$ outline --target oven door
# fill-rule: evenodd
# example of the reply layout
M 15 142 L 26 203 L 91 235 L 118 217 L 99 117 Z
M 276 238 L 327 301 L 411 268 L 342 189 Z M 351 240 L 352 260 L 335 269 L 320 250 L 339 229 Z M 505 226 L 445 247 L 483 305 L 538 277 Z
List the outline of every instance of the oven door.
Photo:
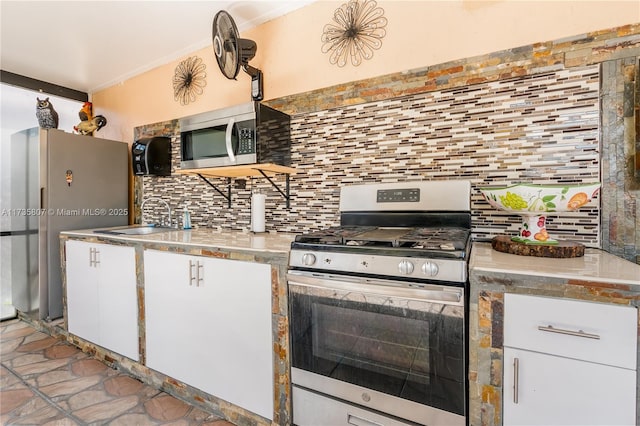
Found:
M 288 276 L 292 357 L 292 381 L 294 385 L 423 424 L 464 424 L 466 401 L 465 296 L 463 287 L 412 283 L 290 270 Z

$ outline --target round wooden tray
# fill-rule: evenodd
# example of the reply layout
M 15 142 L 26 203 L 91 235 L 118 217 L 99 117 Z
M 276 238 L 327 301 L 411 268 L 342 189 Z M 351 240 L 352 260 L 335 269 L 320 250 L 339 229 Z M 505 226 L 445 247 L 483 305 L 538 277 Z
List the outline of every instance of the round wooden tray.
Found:
M 554 258 L 572 258 L 584 256 L 584 245 L 573 242 L 560 241 L 555 245 L 540 245 L 528 244 L 512 241 L 510 236 L 497 236 L 492 239 L 491 244 L 493 249 L 501 252 L 525 256 L 547 257 Z

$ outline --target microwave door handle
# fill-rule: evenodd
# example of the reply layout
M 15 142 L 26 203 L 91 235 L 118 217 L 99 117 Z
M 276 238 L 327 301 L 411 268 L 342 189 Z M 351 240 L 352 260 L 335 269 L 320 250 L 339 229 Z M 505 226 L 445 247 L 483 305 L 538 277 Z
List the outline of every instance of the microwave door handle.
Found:
M 229 121 L 226 128 L 226 133 L 225 137 L 226 147 L 227 153 L 229 158 L 232 163 L 236 161 L 235 156 L 233 151 L 232 138 L 233 129 L 235 125 L 235 120 L 232 116 Z

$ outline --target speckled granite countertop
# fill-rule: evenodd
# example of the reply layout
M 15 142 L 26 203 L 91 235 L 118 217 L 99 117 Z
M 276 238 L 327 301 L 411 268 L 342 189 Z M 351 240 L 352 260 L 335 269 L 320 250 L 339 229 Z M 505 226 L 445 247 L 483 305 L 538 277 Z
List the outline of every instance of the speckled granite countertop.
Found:
M 77 237 L 96 237 L 125 242 L 135 242 L 207 247 L 231 250 L 247 250 L 289 254 L 291 243 L 295 239 L 295 234 L 265 232 L 257 234 L 249 232 L 216 230 L 208 228 L 202 228 L 187 230 L 174 230 L 143 235 L 107 234 L 94 231 L 107 229 L 116 230 L 122 227 L 64 231 L 61 235 Z
M 640 292 L 640 265 L 631 262 L 598 249 L 586 248 L 584 257 L 572 258 L 550 258 L 527 256 L 522 256 L 504 253 L 493 250 L 490 243 L 474 243 L 472 249 L 470 269 L 480 271 L 531 276 L 548 277 L 554 277 L 571 280 L 572 279 L 613 284 L 620 284 L 637 285 Z

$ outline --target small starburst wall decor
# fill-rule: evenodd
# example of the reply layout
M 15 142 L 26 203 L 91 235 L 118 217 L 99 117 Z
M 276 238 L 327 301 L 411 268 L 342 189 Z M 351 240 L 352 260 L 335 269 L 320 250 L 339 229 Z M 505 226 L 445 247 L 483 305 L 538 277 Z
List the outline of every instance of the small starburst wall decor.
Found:
M 206 66 L 199 57 L 193 56 L 181 61 L 176 68 L 173 79 L 174 100 L 179 101 L 181 105 L 185 105 L 195 101 L 196 96 L 202 95 L 204 87 L 206 86 L 206 74 L 205 72 Z
M 330 53 L 329 62 L 343 68 L 350 61 L 353 66 L 361 65 L 363 59 L 369 60 L 373 57 L 374 50 L 378 50 L 382 44 L 382 39 L 386 34 L 387 18 L 384 17 L 384 10 L 380 8 L 374 0 L 349 0 L 334 12 L 333 21 L 324 26 L 322 37 L 322 53 Z

